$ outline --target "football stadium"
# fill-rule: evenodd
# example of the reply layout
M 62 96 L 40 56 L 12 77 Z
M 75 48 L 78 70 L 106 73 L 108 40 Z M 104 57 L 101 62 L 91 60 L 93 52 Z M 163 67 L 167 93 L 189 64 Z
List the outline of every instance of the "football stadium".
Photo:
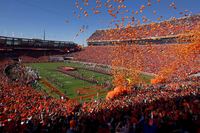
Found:
M 91 11 L 95 17 L 103 12 L 104 8 L 108 10 L 106 12 L 113 19 L 111 20 L 113 27 L 101 28 L 94 26 L 94 30 L 88 33 L 86 38 L 83 34 L 86 46 L 81 44 L 78 39 L 88 28 L 84 25 L 80 28 L 73 41 L 62 41 L 62 39 L 57 39 L 47 38 L 45 31 L 42 38 L 27 36 L 19 36 L 0 33 L 0 132 L 5 133 L 79 133 L 200 133 L 200 20 L 199 7 L 195 13 L 190 13 L 187 9 L 179 13 L 179 17 L 175 15 L 172 17 L 164 20 L 162 15 L 154 21 L 150 21 L 146 16 L 140 16 L 141 22 L 133 16 L 142 14 L 149 8 L 155 4 L 162 4 L 163 1 L 144 0 L 146 6 L 139 3 L 139 7 L 138 11 L 132 11 L 133 17 L 124 15 L 129 12 L 131 4 L 124 0 L 96 0 L 96 7 L 85 10 L 94 4 L 88 0 L 68 2 L 75 5 L 76 10 L 75 19 L 78 11 L 82 13 L 82 17 L 94 21 L 89 19 Z M 36 6 L 33 1 L 29 3 L 22 0 L 17 0 L 20 4 L 31 9 L 31 7 L 37 8 L 42 11 L 58 15 L 48 8 L 40 8 L 43 6 Z M 168 5 L 164 1 L 163 5 L 166 5 L 167 10 L 177 10 L 178 6 L 175 2 L 181 5 L 188 6 L 175 0 Z M 158 13 L 155 10 L 149 9 L 154 16 Z M 34 23 L 36 27 L 40 24 Z M 191 6 L 196 6 L 194 2 Z M 77 24 L 81 22 L 73 22 Z M 56 27 L 57 25 L 51 24 Z

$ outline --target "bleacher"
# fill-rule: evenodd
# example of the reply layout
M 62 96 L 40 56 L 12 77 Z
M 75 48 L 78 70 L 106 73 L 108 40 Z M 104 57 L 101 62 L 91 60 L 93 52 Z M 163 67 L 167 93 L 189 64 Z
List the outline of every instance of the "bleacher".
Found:
M 133 44 L 145 44 L 149 43 L 156 44 L 168 44 L 177 43 L 177 38 L 182 34 L 193 29 L 200 21 L 200 14 L 199 14 L 191 16 L 185 17 L 184 17 L 176 19 L 175 18 L 165 21 L 158 23 L 152 23 L 133 27 L 117 28 L 114 29 L 96 30 L 87 40 L 88 45 L 111 45 L 119 43 Z M 187 43 L 187 41 L 185 42 L 181 42 L 183 43 Z
M 48 40 L 34 39 L 22 38 L 10 37 L 0 36 L 0 49 L 1 51 L 18 50 L 46 50 L 44 51 L 52 50 L 57 51 L 72 52 L 79 51 L 80 49 L 80 47 L 76 43 L 69 41 L 60 41 Z

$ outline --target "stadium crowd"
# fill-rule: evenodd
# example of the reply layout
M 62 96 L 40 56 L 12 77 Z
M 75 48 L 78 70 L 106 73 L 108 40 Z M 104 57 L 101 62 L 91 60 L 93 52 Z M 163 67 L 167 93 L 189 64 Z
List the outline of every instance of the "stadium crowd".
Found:
M 132 27 L 121 28 L 102 30 L 97 30 L 94 34 L 93 32 L 92 36 L 86 41 L 91 42 L 107 41 L 109 40 L 111 41 L 116 40 L 114 41 L 118 40 L 122 41 L 123 40 L 138 39 L 145 38 L 170 36 L 182 34 L 185 32 L 192 30 L 198 23 L 200 19 L 200 15 L 194 15 L 196 16 L 191 16 L 178 19 L 173 19 L 166 21 L 165 21 L 158 23 L 154 23 L 143 25 Z
M 0 76 L 1 81 L 0 82 L 0 93 L 1 97 L 0 104 L 0 132 L 11 132 L 9 133 L 16 132 L 46 132 L 48 128 L 52 128 L 52 129 L 48 131 L 57 132 L 62 132 L 60 128 L 59 128 L 55 125 L 60 123 L 58 122 L 63 120 L 62 116 L 63 117 L 67 115 L 65 114 L 70 114 L 75 106 L 76 102 L 65 101 L 65 100 L 53 98 L 43 92 L 39 91 L 36 90 L 31 87 L 24 85 L 19 84 L 16 82 L 10 82 L 8 78 L 3 74 L 3 71 L 1 71 Z M 1 63 L 0 66 L 1 70 L 5 70 L 3 69 L 12 62 L 7 60 L 3 61 L 1 59 Z
M 55 99 L 42 92 L 38 91 L 31 87 L 10 82 L 1 71 L 0 91 L 1 95 L 0 108 L 1 111 L 0 116 L 0 132 L 26 132 L 30 133 L 35 132 L 65 132 L 70 133 L 83 132 L 87 133 L 100 132 L 98 133 L 107 132 L 129 133 L 136 132 L 152 133 L 159 132 L 199 132 L 200 114 L 200 103 L 199 99 L 200 93 L 199 89 L 200 85 L 199 78 L 194 77 L 185 81 L 161 85 L 142 85 L 133 87 L 132 90 L 113 99 L 107 100 L 101 99 L 82 103 L 78 103 L 75 101 L 68 101 L 61 99 Z M 8 64 L 13 63 L 7 60 L 2 62 L 0 66 L 2 71 Z
M 73 56 L 75 60 L 86 62 L 91 62 L 101 64 L 111 65 L 110 64 L 112 60 L 111 56 L 110 56 L 111 54 L 110 53 L 112 52 L 112 48 L 114 47 L 111 46 L 90 46 L 77 53 L 73 53 Z
M 138 48 L 138 53 L 142 56 L 143 68 L 142 68 L 144 72 L 147 72 L 157 74 L 164 67 L 168 65 L 172 62 L 177 59 L 179 55 L 176 53 L 178 52 L 180 47 L 185 48 L 189 45 L 180 44 L 178 45 L 174 44 L 170 44 L 172 45 L 153 45 L 137 46 Z M 112 65 L 112 59 L 114 58 L 112 53 L 114 53 L 116 48 L 114 47 L 116 46 L 90 46 L 88 47 L 82 51 L 75 54 L 74 57 L 77 60 L 81 61 L 97 63 L 101 64 Z M 199 53 L 196 53 L 194 57 L 194 54 L 189 55 L 190 59 L 188 64 L 190 65 L 186 67 L 187 68 L 183 68 L 188 72 L 186 73 L 194 73 L 200 71 L 200 58 Z M 131 47 L 128 46 L 126 50 L 121 52 L 125 57 L 127 61 L 131 61 L 134 53 L 132 47 L 130 46 Z
M 192 84 L 187 82 L 180 84 L 185 86 L 184 87 L 177 84 L 171 84 L 164 86 L 143 86 L 137 87 L 127 94 L 125 94 L 112 100 L 104 101 L 94 101 L 89 103 L 83 104 L 82 109 L 82 120 L 87 122 L 95 123 L 99 128 L 95 130 L 105 130 L 113 132 L 126 133 L 132 132 L 137 133 L 143 132 L 147 133 L 152 132 L 185 132 L 183 131 L 192 132 L 197 132 L 199 124 L 199 93 L 199 83 L 195 81 Z

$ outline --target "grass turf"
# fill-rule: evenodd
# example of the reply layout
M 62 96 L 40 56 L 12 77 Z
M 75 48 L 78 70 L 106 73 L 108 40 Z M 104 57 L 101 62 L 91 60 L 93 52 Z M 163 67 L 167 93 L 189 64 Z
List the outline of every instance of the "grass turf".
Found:
M 81 65 L 77 63 L 69 63 L 60 62 L 56 63 L 37 63 L 25 64 L 27 65 L 38 71 L 41 77 L 46 79 L 46 80 L 50 81 L 52 85 L 59 89 L 64 93 L 70 98 L 73 98 L 78 96 L 76 92 L 76 90 L 81 88 L 88 87 L 96 85 L 70 76 L 69 76 L 57 71 L 56 69 L 61 66 L 65 66 L 78 67 L 78 68 L 77 72 L 81 74 L 85 77 L 93 77 L 103 83 L 104 82 L 107 80 L 111 80 L 111 76 L 106 75 L 90 71 L 82 69 L 81 70 Z M 92 91 L 91 94 L 96 92 Z

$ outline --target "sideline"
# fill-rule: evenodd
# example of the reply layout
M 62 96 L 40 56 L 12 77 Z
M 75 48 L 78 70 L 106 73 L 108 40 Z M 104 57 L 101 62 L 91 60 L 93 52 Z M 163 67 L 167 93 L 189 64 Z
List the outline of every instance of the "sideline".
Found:
M 50 83 L 46 80 L 42 78 L 41 80 L 40 78 L 41 83 L 42 83 L 53 92 L 57 94 L 61 97 L 67 97 L 68 100 L 68 97 L 58 89 L 55 87 Z

